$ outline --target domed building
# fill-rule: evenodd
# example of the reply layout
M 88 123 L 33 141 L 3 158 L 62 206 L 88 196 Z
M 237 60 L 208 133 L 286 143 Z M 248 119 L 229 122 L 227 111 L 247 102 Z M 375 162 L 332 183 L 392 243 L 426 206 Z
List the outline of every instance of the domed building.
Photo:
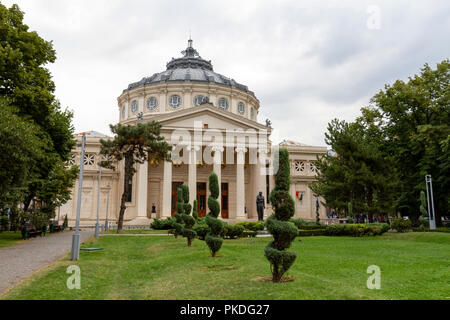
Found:
M 182 57 L 174 59 L 167 63 L 165 71 L 154 74 L 128 86 L 117 99 L 120 124 L 128 125 L 155 120 L 161 124 L 161 133 L 173 147 L 172 160 L 161 163 L 146 163 L 139 165 L 132 181 L 128 181 L 131 190 L 124 219 L 125 225 L 148 226 L 152 218 L 161 219 L 172 216 L 176 208 L 176 189 L 183 184 L 188 184 L 190 191 L 190 203 L 197 199 L 199 217 L 205 216 L 208 212 L 207 201 L 209 194 L 208 177 L 212 171 L 219 176 L 221 213 L 221 218 L 230 221 L 257 219 L 256 198 L 261 191 L 265 199 L 265 218 L 273 212 L 267 197 L 274 186 L 273 172 L 277 169 L 276 156 L 277 146 L 273 146 L 270 137 L 272 129 L 269 122 L 261 125 L 257 120 L 260 102 L 248 87 L 214 71 L 211 61 L 203 59 L 193 47 L 193 42 L 189 39 L 188 46 L 182 53 Z M 124 187 L 122 163 L 116 171 L 101 169 L 101 185 L 99 189 L 100 139 L 107 139 L 105 135 L 93 131 L 85 133 L 86 137 L 81 212 L 81 225 L 88 226 L 95 224 L 97 212 L 97 199 L 100 199 L 100 219 L 104 222 L 108 211 L 108 222 L 117 222 L 121 196 Z M 315 220 L 316 200 L 308 186 L 314 180 L 315 170 L 312 162 L 319 155 L 328 152 L 325 147 L 308 146 L 285 139 L 279 146 L 289 149 L 291 164 L 291 191 L 296 203 L 296 217 Z M 70 225 L 75 224 L 77 188 L 74 188 L 72 200 L 61 208 L 60 220 L 68 215 Z M 72 163 L 80 163 L 81 151 L 79 145 L 73 150 Z M 326 218 L 325 209 L 321 204 L 320 213 L 322 218 Z M 82 134 L 77 134 L 76 138 L 81 141 Z

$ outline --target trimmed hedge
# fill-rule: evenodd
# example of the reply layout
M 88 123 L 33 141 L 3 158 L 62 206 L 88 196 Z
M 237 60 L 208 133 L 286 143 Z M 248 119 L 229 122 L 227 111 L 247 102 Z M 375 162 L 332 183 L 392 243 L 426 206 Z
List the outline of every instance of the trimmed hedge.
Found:
M 300 226 L 299 230 L 325 230 L 327 226 L 325 225 L 319 225 L 313 224 L 315 225 L 308 225 Z
M 327 226 L 326 231 L 326 235 L 331 236 L 352 236 L 356 237 L 367 236 L 371 236 L 380 235 L 386 232 L 390 228 L 386 228 L 383 224 L 339 224 L 337 225 L 333 225 Z
M 223 231 L 223 235 L 225 238 L 234 239 L 240 238 L 243 237 L 244 233 L 244 227 L 241 225 L 235 225 L 225 224 L 224 227 Z
M 317 224 L 315 222 L 307 221 L 303 219 L 299 218 L 291 218 L 289 221 L 293 223 L 297 226 L 298 229 L 305 229 L 302 227 L 309 226 L 317 226 Z
M 245 230 L 254 231 L 260 231 L 264 230 L 264 222 L 253 222 L 243 221 L 235 224 L 235 225 L 242 226 Z
M 298 236 L 302 237 L 311 236 L 325 236 L 326 234 L 326 229 L 318 229 L 316 230 L 299 230 L 298 232 Z
M 173 218 L 167 218 L 166 220 L 162 220 L 156 219 L 152 222 L 150 226 L 152 229 L 159 230 L 168 230 L 173 228 Z

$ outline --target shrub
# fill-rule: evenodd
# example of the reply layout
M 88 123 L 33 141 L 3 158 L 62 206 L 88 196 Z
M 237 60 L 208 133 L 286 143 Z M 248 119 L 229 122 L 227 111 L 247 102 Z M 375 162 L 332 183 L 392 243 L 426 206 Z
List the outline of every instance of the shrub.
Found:
M 391 228 L 397 231 L 398 232 L 404 232 L 410 229 L 412 225 L 410 220 L 405 220 L 402 218 L 397 218 L 392 221 Z
M 307 226 L 316 226 L 316 223 L 314 222 L 307 221 L 300 218 L 291 218 L 289 221 L 293 223 L 297 226 L 298 229 L 303 229 L 300 227 Z
M 9 222 L 8 216 L 4 215 L 0 216 L 0 231 L 4 231 L 8 230 Z
M 295 203 L 289 192 L 290 184 L 290 168 L 289 153 L 287 149 L 283 148 L 279 150 L 279 169 L 275 176 L 275 187 L 269 197 L 275 213 L 265 221 L 265 225 L 268 230 L 273 236 L 274 240 L 265 247 L 265 256 L 271 265 L 272 277 L 272 282 L 279 282 L 294 262 L 296 258 L 296 252 L 285 251 L 290 247 L 291 243 L 298 234 L 298 229 L 295 224 L 289 221 L 295 213 Z
M 380 235 L 384 233 L 389 230 L 389 227 L 382 223 L 378 224 L 345 224 L 331 225 L 326 227 L 325 234 L 329 236 L 352 236 L 356 237 L 367 236 L 371 236 Z
M 205 240 L 205 238 L 207 234 L 210 230 L 208 226 L 205 222 L 201 223 L 198 223 L 194 225 L 193 229 L 196 233 L 198 238 L 201 240 Z
M 223 231 L 224 237 L 231 239 L 235 239 L 238 238 L 243 237 L 244 231 L 244 227 L 241 225 L 234 225 L 226 224 L 224 227 Z
M 159 230 L 166 230 L 173 229 L 173 222 L 174 222 L 172 218 L 167 218 L 166 220 L 162 220 L 156 219 L 152 222 L 150 226 L 152 229 Z
M 243 237 L 256 237 L 258 233 L 257 231 L 244 231 L 243 233 Z
M 211 252 L 212 257 L 216 257 L 216 252 L 220 250 L 223 240 L 220 236 L 222 234 L 223 226 L 222 222 L 217 218 L 220 212 L 220 205 L 217 199 L 219 195 L 219 187 L 218 178 L 216 174 L 212 172 L 209 177 L 209 183 L 210 195 L 208 198 L 208 206 L 210 211 L 207 215 L 205 220 L 210 229 L 208 233 L 205 238 L 205 240 Z
M 322 236 L 326 235 L 326 229 L 317 229 L 315 230 L 299 230 L 298 232 L 298 236 L 302 237 L 311 236 Z
M 243 222 L 239 222 L 234 225 L 237 225 L 242 226 L 245 230 L 254 231 L 260 231 L 264 230 L 264 222 L 259 222 L 261 221 L 256 222 L 244 221 Z
M 327 226 L 325 225 L 317 225 L 313 224 L 315 225 L 308 225 L 300 226 L 299 230 L 325 230 Z

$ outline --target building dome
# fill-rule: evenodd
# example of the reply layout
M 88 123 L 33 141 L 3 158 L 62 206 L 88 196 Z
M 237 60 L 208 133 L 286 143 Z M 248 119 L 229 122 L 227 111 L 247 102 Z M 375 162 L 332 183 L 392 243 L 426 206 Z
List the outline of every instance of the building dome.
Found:
M 143 78 L 143 79 L 137 82 L 129 84 L 127 89 L 124 90 L 124 92 L 140 87 L 148 85 L 161 83 L 187 81 L 196 82 L 213 83 L 238 89 L 248 93 L 254 96 L 253 92 L 249 90 L 247 86 L 239 83 L 232 79 L 213 71 L 213 67 L 210 60 L 208 61 L 202 58 L 192 45 L 193 40 L 189 40 L 187 49 L 181 52 L 184 55 L 180 58 L 173 58 L 166 66 L 166 70 L 162 72 L 153 74 L 152 76 Z

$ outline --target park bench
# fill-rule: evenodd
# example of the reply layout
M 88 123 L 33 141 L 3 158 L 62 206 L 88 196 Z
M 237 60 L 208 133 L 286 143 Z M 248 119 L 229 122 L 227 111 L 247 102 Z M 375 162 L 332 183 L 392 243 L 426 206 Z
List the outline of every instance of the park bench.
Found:
M 37 228 L 31 225 L 27 225 L 29 226 L 24 226 L 22 229 L 22 238 L 25 240 L 35 237 L 39 235 L 41 236 L 43 235 L 45 236 L 47 227 L 46 226 L 41 229 L 37 229 Z

